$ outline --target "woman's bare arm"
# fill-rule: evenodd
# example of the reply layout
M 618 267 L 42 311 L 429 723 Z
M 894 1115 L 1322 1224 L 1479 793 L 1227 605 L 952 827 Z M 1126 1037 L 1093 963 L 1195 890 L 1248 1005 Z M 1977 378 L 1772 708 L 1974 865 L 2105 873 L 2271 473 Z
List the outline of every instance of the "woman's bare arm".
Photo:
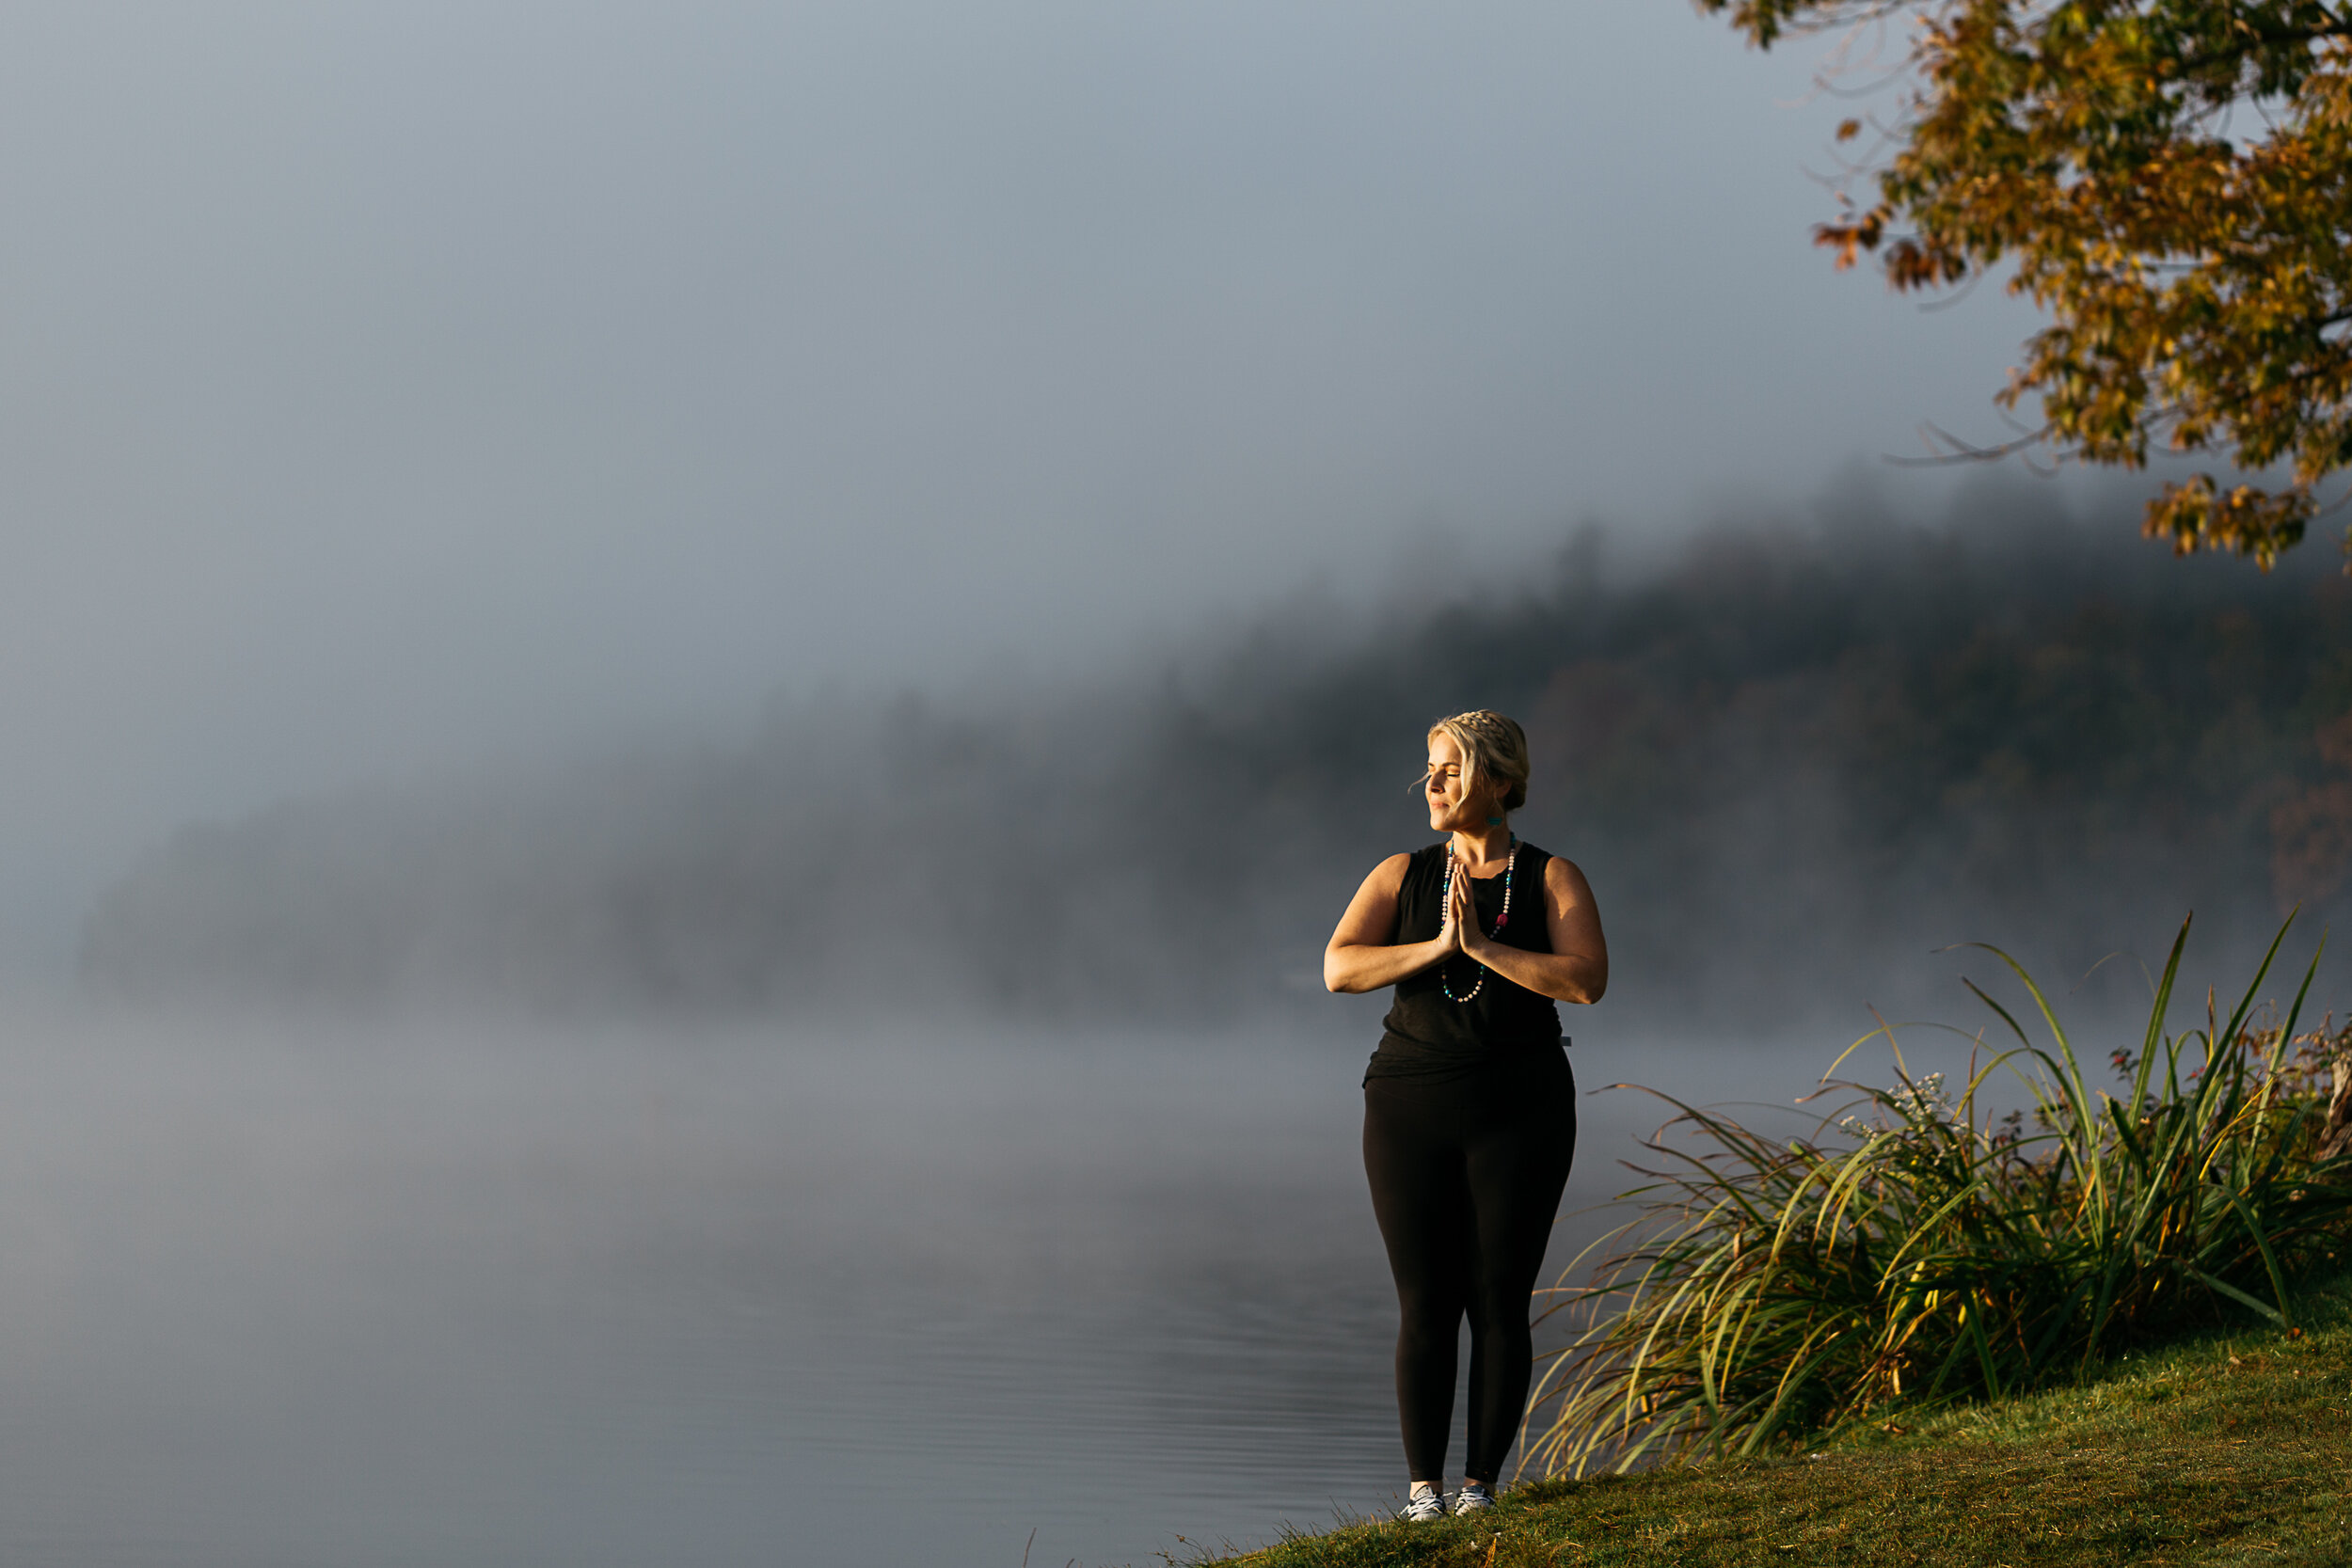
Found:
M 1454 922 L 1462 931 L 1461 952 L 1524 988 L 1558 1001 L 1584 1004 L 1599 1001 L 1609 980 L 1607 949 L 1592 891 L 1580 869 L 1572 863 L 1554 856 L 1545 867 L 1544 901 L 1549 953 L 1536 953 L 1507 945 L 1486 935 L 1477 921 L 1456 909 Z M 1468 898 L 1468 880 L 1457 879 L 1457 906 Z M 1327 979 L 1331 966 L 1327 956 Z
M 1378 990 L 1423 970 L 1459 950 L 1457 920 L 1444 921 L 1438 937 L 1425 942 L 1395 945 L 1398 897 L 1410 856 L 1402 852 L 1384 861 L 1369 874 L 1354 896 L 1327 946 L 1323 974 L 1328 991 L 1357 993 Z

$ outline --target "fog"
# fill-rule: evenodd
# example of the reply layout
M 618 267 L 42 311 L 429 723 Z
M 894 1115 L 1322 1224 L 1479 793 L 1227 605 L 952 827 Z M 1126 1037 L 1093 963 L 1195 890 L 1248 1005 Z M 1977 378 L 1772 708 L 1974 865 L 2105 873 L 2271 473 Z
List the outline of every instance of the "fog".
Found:
M 1205 616 L 1251 614 L 1311 583 L 1360 604 L 1397 573 L 1509 571 L 1581 516 L 1608 517 L 1627 539 L 1686 528 L 1723 502 L 1799 503 L 1842 463 L 1915 448 L 1916 420 L 1996 435 L 1987 401 L 2030 318 L 1993 291 L 1931 314 L 1830 268 L 1805 242 L 1837 107 L 1808 102 L 1808 52 L 1759 57 L 1676 5 L 884 5 L 25 6 L 0 22 L 0 169 L 12 216 L 0 256 L 0 491 L 10 567 L 0 589 L 0 945 L 15 972 L 59 973 L 91 896 L 183 820 L 230 817 L 310 793 L 600 744 L 619 733 L 736 734 L 773 691 L 1019 683 L 1189 639 Z
M 2318 726 L 2352 702 L 2352 595 L 2315 555 L 2265 578 L 2229 562 L 2177 562 L 2145 547 L 2104 510 L 1998 477 L 1963 492 L 1940 515 L 1908 518 L 1859 480 L 1827 491 L 1808 513 L 1706 531 L 1661 563 L 1613 568 L 1612 534 L 1587 527 L 1495 588 L 1415 589 L 1364 607 L 1308 596 L 1202 635 L 1184 655 L 984 695 L 778 695 L 756 722 L 687 742 L 646 739 L 544 764 L 299 798 L 237 819 L 188 825 L 147 853 L 95 906 L 81 946 L 81 978 L 100 995 L 157 1003 L 381 1009 L 499 1006 L 564 1018 L 943 1017 L 1066 1024 L 1370 1020 L 1371 1001 L 1324 995 L 1319 949 L 1356 882 L 1378 859 L 1427 837 L 1413 782 L 1431 717 L 1486 704 L 1524 718 L 1536 768 L 1519 831 L 1586 867 L 1612 935 L 1613 987 L 1590 1026 L 1633 1037 L 1835 1046 L 1886 1016 L 1974 1025 L 1985 1016 L 1957 982 L 1999 961 L 1938 951 L 1971 942 L 2003 947 L 2102 1022 L 2137 1007 L 2179 923 L 2197 914 L 2196 983 L 2240 984 L 2290 907 L 2307 904 L 2298 951 L 2344 903 L 2340 841 L 2280 825 L 2307 799 L 2335 822 Z
M 1352 1193 L 1344 1069 L 1326 1056 L 1158 1037 L 1106 1056 L 969 1034 L 946 1054 L 906 1037 L 493 1030 L 230 1028 L 11 1016 L 0 1223 L 11 1263 L 0 1287 L 0 1445 L 11 1480 L 0 1505 L 0 1550 L 12 1560 L 98 1565 L 1016 1561 L 1032 1528 L 1048 1551 L 1125 1560 L 1188 1531 L 1250 1533 L 1382 1494 L 1391 1459 L 1379 1373 L 1383 1287 L 1376 1239 Z

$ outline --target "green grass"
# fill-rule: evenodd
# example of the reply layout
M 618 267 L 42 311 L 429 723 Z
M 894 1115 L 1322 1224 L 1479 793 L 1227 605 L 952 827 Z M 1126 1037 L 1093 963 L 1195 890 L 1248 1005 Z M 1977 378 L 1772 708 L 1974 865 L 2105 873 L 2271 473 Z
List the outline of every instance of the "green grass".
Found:
M 2352 1160 L 2331 1150 L 2330 1069 L 2352 1053 L 2352 1031 L 2296 1033 L 2316 955 L 2283 1019 L 2256 1006 L 2285 928 L 2233 1010 L 2173 1034 L 2167 1018 L 2188 932 L 2184 925 L 2134 1047 L 2106 1053 L 2118 1074 L 2112 1092 L 2094 1086 L 2080 1053 L 2031 976 L 1991 948 L 2032 1001 L 2040 1040 L 1987 993 L 1999 1035 L 1971 1040 L 1967 1075 L 1949 1092 L 1940 1073 L 1915 1074 L 1889 1028 L 1848 1050 L 1883 1037 L 1894 1055 L 1895 1087 L 1831 1083 L 1847 1100 L 1806 1136 L 1766 1132 L 1674 1100 L 1680 1116 L 1649 1148 L 1659 1164 L 1643 1212 L 1589 1285 L 1564 1292 L 1575 1333 L 1540 1385 L 1527 1440 L 1533 1468 L 1549 1476 L 1626 1471 L 1672 1456 L 1762 1456 L 1888 1411 L 2000 1398 L 2074 1380 L 2133 1344 L 2250 1314 L 2294 1327 L 2293 1280 L 2332 1265 L 2352 1217 Z M 1984 1090 L 1996 1073 L 2024 1085 L 2031 1109 L 1996 1117 Z
M 2344 1564 L 2352 1561 L 2352 1274 L 2297 1291 L 2300 1333 L 2270 1325 L 2130 1353 L 2080 1386 L 1851 1428 L 1809 1452 L 1673 1464 L 1646 1472 L 1538 1482 L 1509 1493 L 1492 1515 L 1423 1526 L 1359 1520 L 1321 1534 L 1295 1533 L 1267 1551 L 1216 1560 L 1264 1568 L 1519 1568 L 1588 1564 L 1597 1568 L 1721 1568 L 1755 1564 L 1828 1564 L 1898 1568 L 2089 1568 L 2112 1564 Z

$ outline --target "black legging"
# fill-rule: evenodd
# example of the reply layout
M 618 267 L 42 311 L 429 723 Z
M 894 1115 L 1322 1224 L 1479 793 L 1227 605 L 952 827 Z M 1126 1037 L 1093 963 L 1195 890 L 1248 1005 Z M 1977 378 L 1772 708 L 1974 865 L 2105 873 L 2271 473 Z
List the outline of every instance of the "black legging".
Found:
M 1388 1251 L 1402 1310 L 1394 1373 L 1410 1479 L 1441 1482 L 1455 1380 L 1457 1332 L 1466 1311 L 1471 1327 L 1467 1476 L 1491 1483 L 1498 1481 L 1522 1417 L 1532 1371 L 1529 1302 L 1573 1156 L 1575 1136 L 1574 1084 L 1563 1053 L 1550 1047 L 1528 1058 L 1445 1083 L 1374 1077 L 1365 1084 L 1364 1157 L 1375 1213 Z

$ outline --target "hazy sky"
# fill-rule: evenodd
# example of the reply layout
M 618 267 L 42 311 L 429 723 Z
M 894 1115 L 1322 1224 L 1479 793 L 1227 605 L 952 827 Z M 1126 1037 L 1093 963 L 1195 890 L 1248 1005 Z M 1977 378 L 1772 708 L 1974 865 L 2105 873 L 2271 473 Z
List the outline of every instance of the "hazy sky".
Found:
M 1760 57 L 1676 0 L 977 3 L 119 6 L 77 0 L 0 12 L 0 484 L 8 569 L 0 578 L 0 941 L 57 930 L 132 851 L 190 816 L 237 814 L 286 794 L 647 725 L 740 723 L 769 689 L 1073 665 L 1319 579 L 1344 590 L 1392 572 L 1402 541 L 1443 531 L 1504 562 L 1581 515 L 1659 530 L 1744 498 L 1805 497 L 1853 458 L 1912 449 L 1920 418 L 1997 435 L 1988 401 L 2030 319 L 1993 292 L 1929 315 L 1808 246 L 1836 103 L 1804 103 L 1810 51 Z

